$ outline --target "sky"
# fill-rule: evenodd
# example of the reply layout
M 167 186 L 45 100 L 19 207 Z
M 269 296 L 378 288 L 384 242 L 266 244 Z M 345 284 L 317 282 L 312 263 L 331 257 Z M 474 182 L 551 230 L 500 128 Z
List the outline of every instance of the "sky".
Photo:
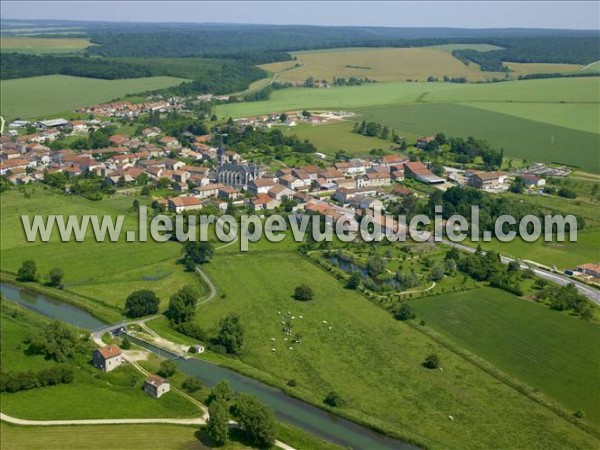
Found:
M 57 19 L 144 22 L 193 22 L 275 24 L 350 25 L 363 26 L 484 28 L 552 28 L 575 29 L 600 29 L 600 1 L 424 1 L 418 2 L 406 1 L 360 2 L 337 1 L 321 2 L 317 1 L 299 2 L 265 1 L 261 2 L 247 1 L 207 2 L 187 1 L 178 2 L 168 1 L 133 1 L 115 0 L 93 1 L 19 1 L 1 0 L 1 18 L 28 19 Z

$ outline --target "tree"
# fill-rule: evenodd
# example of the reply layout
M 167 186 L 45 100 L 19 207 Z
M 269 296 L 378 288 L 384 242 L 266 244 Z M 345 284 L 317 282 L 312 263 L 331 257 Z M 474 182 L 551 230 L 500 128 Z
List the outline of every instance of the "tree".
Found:
M 126 350 L 131 348 L 131 342 L 128 336 L 126 335 L 125 335 L 122 340 L 120 346 L 121 348 Z
M 62 286 L 62 280 L 64 276 L 64 274 L 61 268 L 56 267 L 52 269 L 51 269 L 49 273 L 48 274 L 48 284 L 51 286 L 58 287 Z
M 227 444 L 229 439 L 229 408 L 227 402 L 224 400 L 220 399 L 211 402 L 208 408 L 209 417 L 206 430 L 214 446 L 222 446 Z
M 195 315 L 195 309 L 198 295 L 195 289 L 190 286 L 184 286 L 171 296 L 167 310 L 165 312 L 165 316 L 172 322 L 176 324 L 187 322 L 193 319 Z
M 185 252 L 184 262 L 186 262 L 186 267 L 188 260 L 195 264 L 203 264 L 209 262 L 214 252 L 214 245 L 210 242 L 203 242 L 189 241 L 184 244 L 184 254 Z
M 301 301 L 308 301 L 313 299 L 314 297 L 314 293 L 311 287 L 307 285 L 303 284 L 296 287 L 294 293 L 294 298 Z
M 32 260 L 27 260 L 22 263 L 22 266 L 18 269 L 17 274 L 17 281 L 32 282 L 37 280 L 37 268 L 36 263 Z
M 381 274 L 385 271 L 386 265 L 384 259 L 379 254 L 375 254 L 368 260 L 366 268 L 370 276 L 375 277 Z
M 227 380 L 220 380 L 211 390 L 208 400 L 208 404 L 210 404 L 214 401 L 220 401 L 229 402 L 233 398 L 235 393 L 229 384 Z
M 201 389 L 202 389 L 203 385 L 201 381 L 195 377 L 190 376 L 185 379 L 182 384 L 182 388 L 186 390 L 187 392 L 192 393 L 196 392 Z
M 444 266 L 440 263 L 434 265 L 431 269 L 430 277 L 430 281 L 437 282 L 443 279 L 445 271 Z
M 138 199 L 134 199 L 132 205 L 132 206 L 134 210 L 138 210 L 140 205 L 140 204 Z
M 440 362 L 440 360 L 437 354 L 432 354 L 428 355 L 423 363 L 423 366 L 429 369 L 435 369 L 439 368 Z
M 257 400 L 254 396 L 247 394 L 239 394 L 233 407 L 233 413 L 237 420 L 240 426 L 246 433 L 251 442 L 258 447 L 270 447 L 274 444 L 276 435 L 276 425 L 274 415 L 272 410 Z
M 351 275 L 346 285 L 347 288 L 350 289 L 354 290 L 358 289 L 362 280 L 362 276 L 361 272 L 357 271 L 354 271 Z
M 410 307 L 408 303 L 402 303 L 394 315 L 395 319 L 402 321 L 410 320 L 415 318 L 415 315 Z
M 333 391 L 330 391 L 324 399 L 323 402 L 328 405 L 332 407 L 341 407 L 345 406 L 346 402 L 345 401 L 337 392 Z
M 238 315 L 236 314 L 230 314 L 219 321 L 219 331 L 217 339 L 219 344 L 223 345 L 228 353 L 238 353 L 243 345 L 245 331 Z
M 155 314 L 158 312 L 160 301 L 154 292 L 150 290 L 140 290 L 132 293 L 127 297 L 125 307 L 125 315 L 130 318 L 135 318 Z
M 286 113 L 282 113 L 279 118 L 280 122 L 284 123 L 286 122 L 288 117 Z
M 174 375 L 177 369 L 177 364 L 175 361 L 166 359 L 162 361 L 159 368 L 157 372 L 158 375 L 165 378 L 168 378 Z
M 387 140 L 389 136 L 389 128 L 386 126 L 384 126 L 381 132 L 381 133 L 380 137 L 385 140 Z
M 39 330 L 30 335 L 25 342 L 29 345 L 29 352 L 35 354 L 40 354 L 44 355 L 46 359 L 51 359 L 60 362 L 65 362 L 75 354 L 77 345 L 77 336 L 70 328 L 58 321 L 54 321 L 47 326 L 43 330 Z

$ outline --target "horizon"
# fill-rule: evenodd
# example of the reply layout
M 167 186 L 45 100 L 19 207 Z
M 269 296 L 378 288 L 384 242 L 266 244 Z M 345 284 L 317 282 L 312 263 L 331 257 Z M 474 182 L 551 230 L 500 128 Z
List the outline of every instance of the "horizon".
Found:
M 581 1 L 570 2 L 560 1 L 527 1 L 523 2 L 501 1 L 481 2 L 467 1 L 385 2 L 377 1 L 369 3 L 368 8 L 360 2 L 330 1 L 267 2 L 263 1 L 252 2 L 227 1 L 227 11 L 223 11 L 223 2 L 170 2 L 166 9 L 162 3 L 142 1 L 109 1 L 48 1 L 4 1 L 1 20 L 71 21 L 86 22 L 168 24 L 226 25 L 255 25 L 346 27 L 423 28 L 474 29 L 531 29 L 600 31 L 600 3 Z M 430 12 L 434 5 L 438 12 L 433 18 Z M 312 7 L 320 8 L 320 14 L 316 15 Z M 32 5 L 36 8 L 27 8 L 24 12 L 23 5 Z M 468 15 L 463 11 L 468 7 Z M 545 13 L 540 15 L 540 7 Z M 197 15 L 199 20 L 192 20 Z

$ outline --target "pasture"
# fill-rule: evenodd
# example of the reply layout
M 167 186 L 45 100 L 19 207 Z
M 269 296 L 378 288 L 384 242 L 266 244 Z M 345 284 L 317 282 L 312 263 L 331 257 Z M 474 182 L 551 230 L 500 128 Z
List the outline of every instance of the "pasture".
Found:
M 217 252 L 212 262 L 203 267 L 218 288 L 218 300 L 199 306 L 197 322 L 212 334 L 216 332 L 218 321 L 229 312 L 239 314 L 246 329 L 246 337 L 241 362 L 231 361 L 231 365 L 249 373 L 263 373 L 262 378 L 285 388 L 285 380 L 296 379 L 297 386 L 291 389 L 294 394 L 318 404 L 330 390 L 335 389 L 349 404 L 339 411 L 350 417 L 415 440 L 430 448 L 472 448 L 474 440 L 482 447 L 517 448 L 521 447 L 556 448 L 567 446 L 597 445 L 596 439 L 439 345 L 408 325 L 398 321 L 354 291 L 345 290 L 337 280 L 295 252 L 262 243 L 260 247 L 243 254 Z M 303 283 L 310 285 L 317 295 L 313 301 L 301 302 L 292 299 L 294 286 Z M 440 355 L 445 372 L 426 370 L 420 364 L 431 351 Z M 284 318 L 293 323 L 293 334 L 301 335 L 301 344 L 287 343 L 281 329 Z M 479 295 L 475 290 L 462 295 Z M 448 421 L 448 414 L 454 415 L 454 422 Z
M 181 78 L 167 77 L 156 77 L 116 80 L 106 80 L 58 75 L 43 76 L 0 81 L 0 87 L 2 94 L 0 105 L 0 113 L 7 119 L 24 118 L 44 116 L 71 110 L 80 107 L 108 101 L 130 94 L 170 87 L 177 85 L 187 80 Z
M 543 63 L 527 63 L 505 62 L 504 66 L 510 68 L 512 76 L 516 76 L 529 74 L 550 73 L 566 73 L 575 72 L 582 69 L 583 65 L 573 64 Z
M 184 272 L 183 267 L 177 263 L 181 253 L 181 246 L 175 242 L 157 243 L 149 238 L 148 242 L 125 242 L 124 237 L 118 242 L 108 242 L 98 243 L 94 241 L 90 230 L 84 242 L 61 242 L 56 231 L 48 243 L 39 241 L 31 243 L 26 241 L 21 222 L 20 215 L 75 214 L 79 216 L 86 214 L 108 214 L 114 217 L 120 214 L 125 216 L 123 230 L 137 230 L 137 218 L 131 207 L 134 197 L 116 195 L 110 199 L 94 202 L 75 196 L 68 196 L 57 194 L 38 186 L 29 190 L 31 197 L 26 199 L 24 194 L 15 190 L 3 193 L 1 198 L 2 206 L 0 249 L 0 269 L 15 273 L 25 259 L 33 259 L 36 263 L 40 274 L 44 274 L 54 267 L 61 267 L 65 275 L 64 279 L 65 289 L 75 293 L 95 298 L 108 305 L 123 307 L 126 297 L 133 291 L 141 289 L 154 290 L 161 300 L 161 305 L 166 306 L 170 295 L 183 285 L 189 284 L 201 287 L 197 277 L 193 273 Z
M 493 147 L 505 149 L 505 157 L 525 159 L 529 162 L 537 161 L 569 165 L 594 172 L 600 172 L 600 162 L 596 149 L 600 148 L 600 134 L 587 132 L 527 119 L 519 118 L 509 115 L 453 103 L 420 103 L 422 104 L 371 107 L 358 109 L 362 119 L 385 124 L 394 129 L 401 135 L 407 133 L 422 135 L 429 135 L 442 132 L 449 136 L 467 137 L 472 136 L 487 140 Z
M 465 65 L 445 49 L 420 47 L 418 48 L 362 48 L 328 49 L 324 51 L 308 51 L 291 53 L 297 60 L 267 64 L 259 66 L 268 71 L 279 74 L 278 81 L 301 82 L 310 77 L 320 80 L 324 79 L 330 81 L 337 77 L 344 77 L 369 78 L 381 82 L 394 82 L 412 80 L 426 81 L 428 76 L 435 76 L 441 78 L 445 75 L 452 77 L 467 77 L 469 81 L 476 81 L 485 80 L 496 77 L 503 77 L 502 73 L 488 72 L 482 72 L 477 64 Z
M 482 357 L 503 371 L 538 389 L 545 394 L 557 400 L 569 410 L 583 409 L 588 419 L 597 426 L 600 422 L 600 377 L 596 357 L 600 351 L 600 327 L 595 323 L 586 322 L 578 318 L 551 310 L 546 306 L 522 300 L 502 291 L 483 287 L 478 293 L 464 294 L 452 294 L 417 300 L 411 303 L 418 319 L 426 320 L 427 325 L 442 333 L 459 345 Z
M 0 51 L 5 52 L 14 52 L 34 54 L 61 53 L 68 53 L 81 52 L 91 45 L 90 40 L 86 38 L 46 38 L 28 37 L 2 36 L 0 39 Z

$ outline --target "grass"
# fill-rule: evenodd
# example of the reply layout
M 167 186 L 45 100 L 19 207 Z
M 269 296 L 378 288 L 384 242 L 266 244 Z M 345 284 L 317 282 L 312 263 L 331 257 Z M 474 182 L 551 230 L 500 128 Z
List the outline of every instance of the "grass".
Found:
M 148 418 L 161 417 L 192 417 L 200 414 L 198 408 L 183 397 L 176 394 L 166 395 L 160 399 L 153 399 L 142 391 L 144 376 L 132 367 L 123 366 L 110 373 L 103 373 L 92 366 L 90 362 L 91 354 L 78 353 L 74 360 L 75 376 L 73 383 L 46 387 L 17 392 L 1 394 L 2 412 L 20 418 L 45 420 L 62 419 Z M 31 332 L 47 323 L 47 320 L 3 300 L 3 312 L 1 319 L 2 369 L 11 371 L 38 370 L 56 365 L 54 361 L 47 361 L 40 355 L 28 356 L 25 351 L 27 347 L 23 342 Z M 12 314 L 6 314 L 8 310 L 17 311 L 15 318 Z
M 597 364 L 597 356 L 600 351 L 600 327 L 596 324 L 550 310 L 547 306 L 521 300 L 502 291 L 489 288 L 483 288 L 472 295 L 453 294 L 417 300 L 411 303 L 418 319 L 424 319 L 427 325 L 444 334 L 459 345 L 489 361 L 500 369 L 538 389 L 547 395 L 558 400 L 567 408 L 573 411 L 583 408 L 589 421 L 598 425 L 600 421 L 600 375 Z
M 156 292 L 165 307 L 171 294 L 185 284 L 195 285 L 202 288 L 196 275 L 184 271 L 182 266 L 177 263 L 181 253 L 181 246 L 175 242 L 157 243 L 151 239 L 147 242 L 108 242 L 98 243 L 89 236 L 82 242 L 61 242 L 55 232 L 50 242 L 26 242 L 22 228 L 20 215 L 75 214 L 79 216 L 87 214 L 125 215 L 124 230 L 137 230 L 137 219 L 130 206 L 134 197 L 117 195 L 99 202 L 95 202 L 74 196 L 65 196 L 37 186 L 28 190 L 31 198 L 16 190 L 3 193 L 1 197 L 2 215 L 0 222 L 3 231 L 0 240 L 0 269 L 15 273 L 25 259 L 32 259 L 37 263 L 38 273 L 43 275 L 54 267 L 61 267 L 65 273 L 64 282 L 67 291 L 101 300 L 104 304 L 120 308 L 124 306 L 125 298 L 133 291 L 147 288 Z M 141 204 L 149 202 L 141 198 Z
M 590 64 L 580 70 L 580 72 L 585 73 L 600 73 L 600 61 L 596 61 L 596 62 Z
M 559 270 L 574 269 L 577 265 L 587 263 L 595 263 L 600 260 L 600 250 L 597 245 L 600 241 L 600 229 L 596 228 L 592 229 L 587 229 L 578 232 L 577 242 L 545 242 L 541 240 L 530 243 L 517 239 L 511 242 L 506 243 L 495 240 L 488 242 L 481 242 L 482 248 L 488 250 L 493 250 L 508 256 L 513 256 L 520 259 L 532 260 L 551 267 L 556 266 Z M 471 243 L 475 247 L 477 243 Z
M 424 104 L 371 107 L 357 110 L 365 120 L 379 122 L 394 128 L 400 134 L 405 132 L 422 135 L 427 135 L 442 132 L 450 136 L 473 136 L 488 140 L 495 148 L 504 148 L 506 157 L 524 158 L 531 162 L 536 161 L 565 164 L 596 172 L 600 172 L 600 162 L 594 149 L 600 148 L 600 134 L 587 132 L 499 113 L 461 105 L 448 103 L 430 104 Z
M 321 125 L 312 125 L 301 123 L 293 127 L 284 130 L 284 134 L 289 135 L 297 135 L 301 140 L 308 139 L 318 148 L 319 152 L 332 155 L 341 149 L 345 150 L 347 154 L 354 156 L 368 155 L 370 150 L 380 148 L 387 150 L 393 143 L 389 140 L 384 140 L 374 137 L 369 137 L 357 134 L 352 132 L 354 122 L 343 121 Z M 413 135 L 404 137 L 411 138 L 416 138 L 416 136 Z
M 65 53 L 80 52 L 90 46 L 90 39 L 86 38 L 48 38 L 22 37 L 4 36 L 0 38 L 0 51 L 5 52 L 13 52 L 37 54 L 54 53 Z
M 262 65 L 262 68 L 270 72 L 281 72 L 277 80 L 284 81 L 303 81 L 311 76 L 320 80 L 325 79 L 330 81 L 336 77 L 348 78 L 352 77 L 361 78 L 365 77 L 382 82 L 407 81 L 407 79 L 425 81 L 430 75 L 442 78 L 445 74 L 451 77 L 467 77 L 470 81 L 484 80 L 495 77 L 502 77 L 503 74 L 491 72 L 482 72 L 477 64 L 466 65 L 454 57 L 446 49 L 420 47 L 418 48 L 362 48 L 330 49 L 326 51 L 308 51 L 291 53 L 297 60 Z M 300 67 L 293 67 L 298 63 Z
M 511 75 L 516 76 L 529 74 L 548 73 L 566 73 L 575 72 L 581 69 L 584 66 L 577 64 L 569 64 L 547 63 L 527 63 L 505 62 L 504 66 L 509 68 L 512 72 Z
M 424 336 L 410 326 L 394 320 L 390 315 L 355 292 L 344 290 L 335 279 L 296 253 L 266 247 L 243 254 L 218 254 L 205 269 L 219 290 L 219 300 L 199 307 L 197 321 L 213 334 L 221 317 L 233 311 L 241 316 L 246 329 L 246 343 L 240 363 L 265 374 L 262 378 L 276 380 L 282 388 L 286 380 L 295 379 L 297 384 L 292 393 L 319 405 L 328 391 L 335 389 L 349 403 L 340 413 L 379 428 L 413 439 L 429 448 L 471 448 L 476 440 L 477 446 L 503 448 L 535 447 L 544 448 L 596 445 L 595 439 Z M 281 330 L 281 318 L 276 311 L 294 314 L 294 333 L 301 333 L 302 343 L 289 350 Z M 308 283 L 317 294 L 314 301 L 303 303 L 291 299 L 294 285 Z M 431 351 L 440 354 L 445 369 L 444 373 L 423 369 L 420 364 Z M 448 413 L 455 417 L 454 423 L 447 420 Z
M 135 450 L 142 448 L 148 448 L 170 450 L 202 450 L 210 448 L 203 445 L 197 437 L 197 427 L 159 424 L 123 425 L 94 425 L 38 427 L 29 427 L 13 426 L 2 422 L 0 429 L 2 436 L 0 440 L 2 448 L 6 450 L 16 450 L 25 448 L 31 450 L 79 450 L 83 448 L 90 450 L 106 450 L 110 449 Z
M 0 109 L 3 116 L 9 119 L 42 116 L 108 101 L 134 93 L 160 89 L 177 85 L 187 80 L 181 78 L 167 77 L 154 77 L 119 80 L 106 80 L 58 75 L 43 76 L 0 81 L 0 88 L 3 94 Z

